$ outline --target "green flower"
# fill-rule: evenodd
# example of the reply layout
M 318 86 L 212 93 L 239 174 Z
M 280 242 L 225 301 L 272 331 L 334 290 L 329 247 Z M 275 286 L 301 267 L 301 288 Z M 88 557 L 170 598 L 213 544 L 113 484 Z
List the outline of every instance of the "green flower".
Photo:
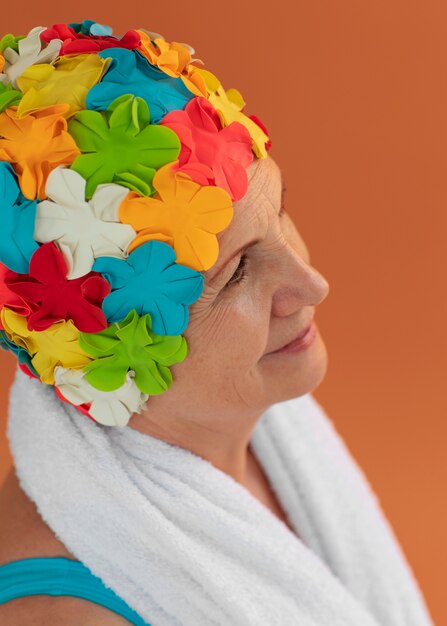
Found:
M 0 112 L 2 112 L 7 108 L 18 105 L 21 100 L 23 96 L 23 93 L 14 89 L 11 83 L 6 86 L 0 82 Z
M 5 34 L 0 40 L 0 51 L 3 52 L 7 48 L 11 48 L 17 52 L 19 47 L 18 44 L 20 40 L 25 38 L 25 35 L 17 36 L 10 34 Z
M 113 101 L 104 112 L 86 110 L 80 111 L 68 122 L 68 130 L 74 138 L 82 154 L 75 159 L 71 167 L 87 180 L 86 195 L 89 200 L 98 185 L 104 183 L 117 183 L 127 187 L 142 195 L 151 195 L 155 193 L 152 183 L 153 176 L 160 167 L 177 159 L 181 146 L 179 138 L 173 130 L 164 126 L 150 123 L 150 115 L 147 103 L 141 97 L 135 97 L 131 94 L 124 94 Z
M 171 386 L 173 378 L 168 366 L 184 360 L 188 352 L 186 338 L 181 335 L 157 335 L 151 331 L 151 317 L 149 313 L 140 317 L 133 308 L 124 320 L 113 324 L 99 333 L 80 333 L 79 344 L 86 353 L 96 358 L 83 368 L 86 380 L 95 388 L 102 391 L 114 391 L 123 385 L 130 370 L 135 373 L 135 383 L 142 393 L 153 395 L 161 394 Z

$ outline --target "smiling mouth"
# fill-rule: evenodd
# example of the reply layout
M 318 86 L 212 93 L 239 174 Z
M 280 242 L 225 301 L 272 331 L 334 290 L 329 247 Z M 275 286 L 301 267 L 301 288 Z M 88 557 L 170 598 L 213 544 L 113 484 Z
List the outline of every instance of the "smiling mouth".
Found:
M 271 354 L 279 351 L 287 347 L 296 342 L 298 342 L 305 337 L 311 328 L 314 322 L 314 317 L 312 317 L 312 318 L 305 328 L 298 333 L 295 337 L 291 339 L 288 343 L 284 344 L 275 350 L 271 351 L 265 354 Z
M 315 320 L 312 320 L 311 324 L 304 333 L 302 333 L 289 343 L 279 349 L 267 354 L 271 355 L 284 354 L 299 352 L 305 350 L 313 343 L 315 338 L 317 334 L 317 326 Z

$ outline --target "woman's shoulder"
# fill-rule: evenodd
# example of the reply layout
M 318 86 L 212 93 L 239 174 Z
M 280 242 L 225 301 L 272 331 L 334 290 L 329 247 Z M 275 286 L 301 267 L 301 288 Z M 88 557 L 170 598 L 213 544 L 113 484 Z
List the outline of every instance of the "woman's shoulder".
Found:
M 7 475 L 0 489 L 0 565 L 17 559 L 48 556 L 64 556 L 72 559 L 76 559 L 57 538 L 40 516 L 33 502 L 29 499 L 20 486 L 13 467 Z
M 52 557 L 61 556 L 77 560 L 74 556 L 56 536 L 42 519 L 35 506 L 21 489 L 15 471 L 11 469 L 0 489 L 0 566 L 19 559 L 39 557 Z M 105 607 L 81 598 L 66 596 L 35 595 L 18 598 L 0 605 L 0 623 L 12 626 L 39 626 L 40 624 L 48 626 L 72 625 L 95 626 L 99 623 L 109 626 L 129 626 L 130 622 Z

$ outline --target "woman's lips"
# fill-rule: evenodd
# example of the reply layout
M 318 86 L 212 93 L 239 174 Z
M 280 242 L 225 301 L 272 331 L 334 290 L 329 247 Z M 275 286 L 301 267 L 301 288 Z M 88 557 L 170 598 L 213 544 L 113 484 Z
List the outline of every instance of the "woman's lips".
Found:
M 317 326 L 315 320 L 313 320 L 307 330 L 291 342 L 280 349 L 279 349 L 268 354 L 275 354 L 300 351 L 304 349 L 311 345 L 316 336 L 317 332 Z

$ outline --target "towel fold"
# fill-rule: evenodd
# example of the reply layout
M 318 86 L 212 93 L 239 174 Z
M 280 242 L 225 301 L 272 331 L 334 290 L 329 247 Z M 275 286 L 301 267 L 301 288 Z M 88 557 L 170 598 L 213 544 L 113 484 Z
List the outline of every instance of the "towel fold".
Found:
M 69 551 L 153 626 L 373 626 L 434 626 L 418 584 L 369 483 L 323 409 L 311 393 L 270 406 L 259 419 L 252 434 L 251 447 L 299 537 L 237 481 L 196 454 L 130 428 L 112 428 L 95 423 L 55 396 L 53 388 L 29 378 L 19 368 L 11 390 L 7 434 L 20 484 L 44 520 Z

